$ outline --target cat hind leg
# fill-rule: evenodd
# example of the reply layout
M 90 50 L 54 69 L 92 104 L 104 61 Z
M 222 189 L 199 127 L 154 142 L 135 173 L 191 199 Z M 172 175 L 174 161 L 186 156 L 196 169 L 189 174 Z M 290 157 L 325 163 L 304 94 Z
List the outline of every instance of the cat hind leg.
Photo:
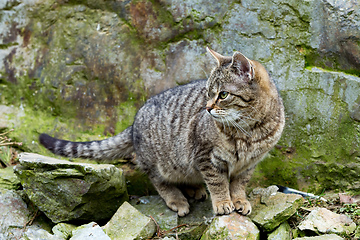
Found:
M 190 185 L 184 186 L 183 191 L 184 189 L 185 194 L 191 198 L 195 198 L 193 199 L 198 200 L 202 201 L 206 200 L 208 196 L 206 190 L 205 186 L 200 184 L 198 185 Z
M 155 188 L 163 199 L 168 207 L 179 214 L 177 215 L 181 217 L 186 215 L 190 212 L 190 208 L 189 204 L 187 200 L 181 191 L 175 185 L 164 182 L 158 179 L 150 178 Z

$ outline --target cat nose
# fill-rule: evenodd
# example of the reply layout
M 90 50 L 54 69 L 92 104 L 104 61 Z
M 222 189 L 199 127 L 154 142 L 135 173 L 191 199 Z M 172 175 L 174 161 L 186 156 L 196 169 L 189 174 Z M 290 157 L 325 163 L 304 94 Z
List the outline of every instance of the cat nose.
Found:
M 211 107 L 206 107 L 206 110 L 210 113 L 213 108 Z

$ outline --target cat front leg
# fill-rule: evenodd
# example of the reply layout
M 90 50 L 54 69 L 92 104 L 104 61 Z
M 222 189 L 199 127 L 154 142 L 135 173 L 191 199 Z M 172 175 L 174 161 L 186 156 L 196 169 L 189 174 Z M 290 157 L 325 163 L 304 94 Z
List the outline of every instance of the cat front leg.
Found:
M 214 213 L 220 215 L 229 214 L 234 211 L 235 208 L 230 196 L 229 187 L 229 183 L 227 173 L 220 170 L 213 165 L 210 160 L 202 161 L 199 166 L 199 169 L 210 193 Z
M 230 193 L 232 201 L 235 207 L 235 210 L 245 216 L 250 214 L 252 209 L 250 203 L 247 199 L 245 191 L 246 186 L 250 179 L 254 171 L 255 167 L 246 170 L 240 174 L 231 179 L 230 184 Z

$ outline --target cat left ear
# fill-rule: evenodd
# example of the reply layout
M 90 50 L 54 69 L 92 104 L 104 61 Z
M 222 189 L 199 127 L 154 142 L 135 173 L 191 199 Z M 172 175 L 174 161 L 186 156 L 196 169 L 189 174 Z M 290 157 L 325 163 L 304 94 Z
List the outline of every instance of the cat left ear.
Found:
M 206 50 L 217 60 L 218 66 L 219 67 L 225 63 L 230 63 L 232 59 L 231 57 L 225 56 L 222 55 L 207 47 L 206 46 Z
M 248 81 L 252 80 L 254 73 L 252 65 L 249 59 L 239 52 L 235 52 L 233 55 L 232 60 L 231 67 L 234 69 L 236 74 L 241 77 L 245 77 Z

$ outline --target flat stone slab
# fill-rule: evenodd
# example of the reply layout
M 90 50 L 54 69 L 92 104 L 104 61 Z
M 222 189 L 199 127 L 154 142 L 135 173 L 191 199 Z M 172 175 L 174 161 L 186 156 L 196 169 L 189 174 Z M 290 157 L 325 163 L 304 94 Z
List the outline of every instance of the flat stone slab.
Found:
M 111 218 L 119 207 L 128 197 L 125 180 L 122 170 L 108 164 L 91 164 L 77 163 L 48 157 L 36 154 L 28 153 L 23 153 L 20 157 L 20 164 L 13 169 L 20 180 L 25 192 L 33 203 L 49 218 L 55 223 L 77 219 L 94 221 Z
M 349 234 L 354 232 L 356 228 L 356 224 L 352 220 L 351 218 L 343 214 L 338 214 L 331 211 L 325 208 L 317 208 L 319 209 L 312 210 L 308 216 L 302 221 L 298 227 L 302 231 L 306 230 L 311 231 L 318 233 L 334 233 L 343 234 L 341 233 Z

